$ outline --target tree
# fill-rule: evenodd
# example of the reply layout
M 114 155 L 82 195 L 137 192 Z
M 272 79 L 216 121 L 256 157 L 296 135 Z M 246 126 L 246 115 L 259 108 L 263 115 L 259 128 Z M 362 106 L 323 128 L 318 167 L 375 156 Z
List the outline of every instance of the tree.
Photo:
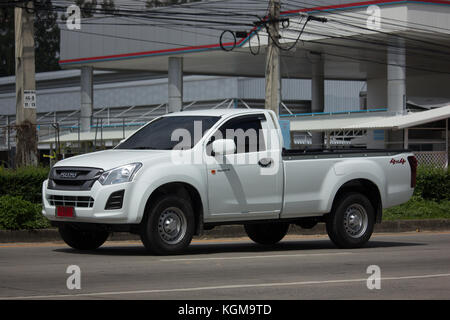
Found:
M 58 63 L 59 53 L 60 31 L 57 22 L 57 13 L 53 10 L 51 0 L 41 0 L 36 8 L 34 28 L 35 40 L 35 46 L 36 72 L 52 71 L 60 69 Z M 0 7 L 0 76 L 9 76 L 15 74 L 15 50 L 14 7 L 10 5 Z
M 115 11 L 115 5 L 113 0 L 103 0 L 103 2 L 101 4 L 101 9 L 102 9 L 104 13 L 109 14 L 113 14 Z
M 89 18 L 93 17 L 97 13 L 110 14 L 114 14 L 115 10 L 115 5 L 114 0 L 103 0 L 101 4 L 99 10 L 97 0 L 75 0 L 75 4 L 80 8 L 81 12 L 81 18 Z M 64 13 L 61 17 L 61 21 L 66 21 L 67 18 Z
M 82 18 L 88 18 L 92 17 L 97 13 L 113 14 L 115 11 L 115 5 L 114 0 L 102 0 L 102 1 L 99 6 L 97 0 L 75 0 L 75 4 L 80 7 L 81 11 Z M 97 7 L 100 6 L 100 9 Z
M 161 7 L 187 3 L 198 2 L 203 1 L 201 0 L 147 0 L 146 3 L 146 7 L 148 8 Z
M 58 24 L 58 13 L 53 8 L 52 0 L 41 0 L 36 2 L 34 30 L 35 36 L 35 46 L 36 72 L 54 71 L 60 69 L 58 62 L 60 49 L 60 30 Z M 15 51 L 14 18 L 14 8 L 11 3 L 3 4 L 0 1 L 0 76 L 9 76 L 15 74 Z M 103 10 L 105 14 L 112 14 L 116 8 L 113 0 L 103 0 L 99 6 L 96 0 L 76 0 L 75 4 L 81 8 L 82 16 L 84 18 L 92 17 L 94 14 Z M 65 21 L 66 17 L 62 15 L 60 20 Z
M 15 47 L 14 24 L 14 9 L 9 7 L 0 7 L 0 76 L 7 76 L 15 74 Z
M 53 9 L 51 0 L 41 0 L 38 7 L 36 7 L 36 17 L 34 26 L 35 40 L 35 66 L 36 72 L 54 71 L 60 69 L 58 62 L 60 49 L 60 30 L 58 24 L 58 15 Z
M 92 12 L 96 9 L 97 5 L 97 1 L 95 0 L 88 1 L 84 0 L 76 0 L 75 3 L 81 10 L 81 14 L 82 18 L 87 18 L 92 17 L 94 12 Z

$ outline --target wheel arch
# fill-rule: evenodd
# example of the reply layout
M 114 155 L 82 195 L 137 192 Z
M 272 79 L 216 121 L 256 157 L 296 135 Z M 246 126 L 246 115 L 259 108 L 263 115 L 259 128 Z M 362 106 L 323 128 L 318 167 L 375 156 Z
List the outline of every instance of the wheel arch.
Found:
M 179 181 L 181 182 L 172 182 L 166 183 L 158 187 L 151 193 L 146 202 L 144 212 L 144 216 L 148 213 L 149 209 L 156 199 L 161 196 L 172 194 L 174 194 L 184 198 L 190 201 L 194 212 L 195 222 L 195 235 L 201 234 L 203 227 L 203 222 L 204 208 L 203 204 L 202 199 L 199 192 L 195 187 L 188 183 Z
M 355 192 L 360 193 L 364 195 L 368 198 L 372 205 L 375 211 L 375 223 L 381 223 L 382 219 L 382 200 L 380 191 L 377 185 L 373 181 L 366 179 L 354 179 L 344 183 L 338 190 L 335 195 L 333 201 L 331 210 L 333 211 L 336 206 L 343 195 L 350 192 Z

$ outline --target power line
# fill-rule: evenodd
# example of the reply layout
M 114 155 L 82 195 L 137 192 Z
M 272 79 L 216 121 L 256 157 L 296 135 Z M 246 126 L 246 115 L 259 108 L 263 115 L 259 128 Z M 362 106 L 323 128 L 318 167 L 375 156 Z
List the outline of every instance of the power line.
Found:
M 221 21 L 206 19 L 201 21 L 190 19 L 189 24 L 187 21 L 181 20 L 176 17 L 170 22 L 153 25 L 161 28 L 172 29 L 178 27 L 194 27 L 197 29 L 204 29 L 217 31 L 222 30 L 219 25 L 225 25 L 229 27 L 231 21 Z M 130 18 L 148 20 L 158 20 L 156 21 L 167 20 L 164 15 L 171 14 L 168 10 L 160 11 L 156 14 L 150 15 L 146 14 L 142 14 L 142 11 L 132 10 L 130 12 L 122 13 L 113 13 L 108 16 L 127 19 Z M 327 46 L 331 46 L 352 49 L 367 49 L 363 46 L 369 44 L 383 46 L 384 44 L 378 42 L 378 39 L 366 39 L 346 39 L 363 45 L 360 46 L 352 46 L 326 43 L 319 41 L 308 40 L 308 42 Z M 95 34 L 100 36 L 115 37 L 132 40 L 172 45 L 182 47 L 189 47 L 192 46 L 178 43 L 170 43 L 166 41 L 156 41 L 102 34 L 90 32 L 91 34 Z M 423 51 L 423 55 L 430 57 L 435 57 L 427 53 L 427 50 L 437 54 L 448 55 L 448 52 L 444 51 L 432 50 L 428 47 L 422 47 L 418 46 L 414 47 L 408 46 L 409 50 Z M 306 30 L 305 34 L 319 35 L 324 37 L 337 38 L 338 35 L 332 36 L 332 32 L 324 33 L 316 33 Z M 367 30 L 369 29 L 342 21 L 334 21 L 338 19 L 331 18 L 332 22 Z M 240 27 L 250 26 L 252 24 L 236 22 L 230 26 Z M 375 63 L 383 63 L 379 61 L 369 59 L 359 60 L 364 61 L 371 61 Z M 430 44 L 440 47 L 449 47 L 447 46 L 431 42 Z M 196 14 L 202 17 L 210 17 L 207 13 Z M 286 40 L 300 41 L 300 37 L 297 39 L 285 37 Z M 198 34 L 199 33 L 186 30 L 179 30 L 185 32 Z M 434 72 L 438 71 L 424 68 L 419 69 Z M 60 8 L 66 9 L 60 5 L 57 10 L 63 10 Z M 289 29 L 290 32 L 298 32 L 298 30 L 293 30 Z M 86 22 L 86 24 L 94 24 L 94 22 Z M 355 57 L 347 57 L 347 58 L 355 60 Z M 184 14 L 179 12 L 176 16 Z M 416 41 L 420 42 L 420 40 L 414 39 L 410 39 Z M 212 7 L 207 10 L 215 10 Z M 347 56 L 339 55 L 342 58 Z M 254 17 L 253 14 L 248 16 Z M 17 5 L 17 1 L 13 4 Z M 409 51 L 408 55 L 412 55 Z M 413 67 L 406 67 L 413 69 Z M 239 17 L 237 20 L 242 19 Z M 83 32 L 88 34 L 89 32 Z
M 368 58 L 361 58 L 353 56 L 324 52 L 323 54 L 336 57 L 343 58 L 350 60 L 364 62 L 369 62 L 382 65 L 393 65 L 381 60 L 372 59 Z M 128 37 L 124 37 L 120 36 L 121 39 L 125 39 L 135 41 L 140 41 L 149 43 L 153 43 L 170 45 L 174 45 L 180 48 L 189 48 L 193 45 L 189 45 L 177 43 L 173 43 L 165 41 L 158 41 L 135 38 Z M 313 40 L 309 40 L 308 43 L 318 44 L 326 46 L 336 47 L 348 49 L 353 49 L 357 50 L 361 49 L 361 47 L 345 45 L 341 44 L 331 44 Z M 401 65 L 407 69 L 422 71 L 438 73 L 445 74 L 450 74 L 449 72 L 421 67 L 412 66 L 406 65 Z M 66 30 L 72 32 L 76 32 L 84 34 L 90 34 L 115 38 L 117 36 L 113 35 L 107 35 L 99 33 L 75 30 Z M 232 53 L 248 55 L 248 53 L 241 51 L 233 51 L 229 53 Z M 292 56 L 285 54 L 286 55 L 281 54 L 282 57 L 287 58 L 292 58 Z M 295 38 L 287 38 L 290 40 L 295 40 Z

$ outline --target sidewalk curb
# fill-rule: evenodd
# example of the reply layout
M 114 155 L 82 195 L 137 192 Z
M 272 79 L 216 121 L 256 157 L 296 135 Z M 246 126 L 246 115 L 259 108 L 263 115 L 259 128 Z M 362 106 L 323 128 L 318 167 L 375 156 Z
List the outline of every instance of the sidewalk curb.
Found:
M 432 231 L 450 231 L 450 219 L 433 219 L 431 220 L 410 220 L 386 221 L 375 226 L 375 233 L 386 233 Z M 62 241 L 57 229 L 43 229 L 41 230 L 20 230 L 14 231 L 4 230 L 0 230 L 0 243 L 9 243 L 20 242 L 26 243 L 43 242 Z M 213 239 L 224 238 L 247 237 L 242 225 L 232 225 L 230 226 L 221 226 L 217 227 L 212 230 L 205 231 L 204 234 L 196 239 Z M 294 225 L 290 226 L 289 235 L 322 235 L 326 234 L 325 224 L 321 223 L 314 228 L 307 230 Z M 127 233 L 113 233 L 109 240 L 114 241 L 139 240 L 139 236 Z

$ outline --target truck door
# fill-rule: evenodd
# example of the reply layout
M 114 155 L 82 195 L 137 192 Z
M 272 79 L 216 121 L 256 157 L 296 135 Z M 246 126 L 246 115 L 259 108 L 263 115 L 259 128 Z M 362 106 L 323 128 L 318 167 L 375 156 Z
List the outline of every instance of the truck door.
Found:
M 278 218 L 281 210 L 283 186 L 283 170 L 280 149 L 277 153 L 271 150 L 271 141 L 270 127 L 265 115 L 261 113 L 234 117 L 223 124 L 219 129 L 208 141 L 206 146 L 208 189 L 208 196 L 211 222 L 216 220 L 229 221 Z M 215 156 L 212 152 L 212 142 L 217 138 L 233 138 L 237 147 L 235 154 Z

